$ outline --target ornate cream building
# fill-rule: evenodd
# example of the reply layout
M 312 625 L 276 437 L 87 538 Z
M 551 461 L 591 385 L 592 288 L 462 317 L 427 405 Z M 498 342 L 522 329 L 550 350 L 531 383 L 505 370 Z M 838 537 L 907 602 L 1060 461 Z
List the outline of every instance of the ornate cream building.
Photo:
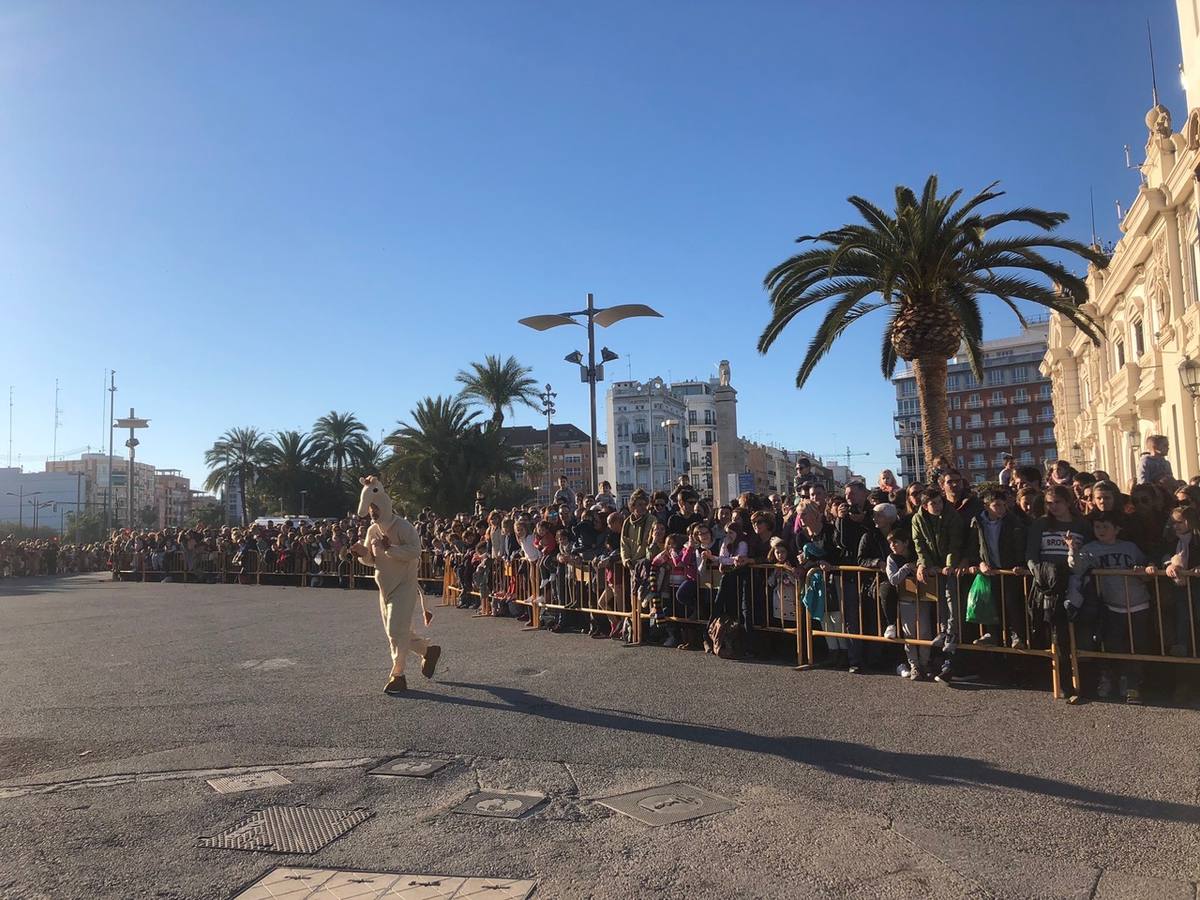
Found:
M 1199 475 L 1196 391 L 1200 357 L 1200 262 L 1197 226 L 1200 192 L 1200 11 L 1192 0 L 1177 0 L 1184 66 L 1182 72 L 1190 112 L 1182 129 L 1176 133 L 1167 107 L 1156 103 L 1146 115 L 1148 134 L 1139 193 L 1120 224 L 1122 233 L 1106 269 L 1088 266 L 1089 300 L 1084 308 L 1102 325 L 1105 339 L 1098 347 L 1062 316 L 1052 315 L 1047 352 L 1040 369 L 1051 378 L 1056 440 L 1060 455 L 1082 469 L 1104 469 L 1126 490 L 1134 479 L 1138 457 L 1147 434 L 1165 434 L 1171 441 L 1170 460 L 1177 478 Z

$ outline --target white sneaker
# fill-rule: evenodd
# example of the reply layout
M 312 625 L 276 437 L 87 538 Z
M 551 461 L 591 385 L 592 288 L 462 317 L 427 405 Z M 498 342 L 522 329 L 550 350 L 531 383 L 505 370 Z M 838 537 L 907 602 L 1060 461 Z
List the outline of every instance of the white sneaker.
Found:
M 996 638 L 990 633 L 986 633 L 972 643 L 976 645 L 987 646 L 995 646 L 998 642 Z
M 898 637 L 896 626 L 893 624 L 889 624 L 884 631 L 883 637 L 890 640 L 894 640 Z

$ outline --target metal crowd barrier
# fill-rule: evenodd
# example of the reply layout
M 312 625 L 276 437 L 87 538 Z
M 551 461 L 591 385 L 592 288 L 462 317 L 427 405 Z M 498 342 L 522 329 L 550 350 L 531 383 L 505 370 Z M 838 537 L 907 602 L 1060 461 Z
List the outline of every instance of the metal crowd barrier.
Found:
M 1079 660 L 1122 662 L 1127 672 L 1140 674 L 1140 663 L 1171 663 L 1194 665 L 1200 663 L 1197 628 L 1200 624 L 1200 591 L 1196 590 L 1194 570 L 1183 575 L 1183 584 L 1178 584 L 1161 569 L 1136 570 L 1093 570 L 1090 574 L 1094 593 L 1084 597 L 1083 608 L 1069 627 L 1072 671 L 1076 686 L 1081 685 Z M 1124 609 L 1114 609 L 1105 599 L 1112 591 L 1108 581 L 1122 579 L 1115 598 Z M 1145 599 L 1149 606 L 1139 611 L 1131 609 Z
M 618 562 L 605 566 L 584 562 L 556 564 L 551 572 L 537 563 L 529 562 L 528 566 L 532 583 L 538 586 L 541 608 L 559 611 L 560 617 L 569 613 L 589 616 L 612 623 L 623 621 L 628 623 L 628 635 L 630 643 L 640 643 L 641 625 L 629 570 Z
M 856 566 L 827 566 L 815 568 L 825 583 L 825 612 L 820 621 L 808 617 L 806 662 L 802 667 L 811 668 L 814 658 L 813 637 L 823 637 L 831 650 L 847 649 L 849 640 L 930 648 L 945 623 L 951 626 L 955 651 L 999 653 L 1050 660 L 1053 696 L 1062 697 L 1061 675 L 1064 663 L 1058 642 L 1052 639 L 1046 628 L 1035 626 L 1027 598 L 1031 574 L 1024 570 L 994 570 L 989 571 L 999 621 L 990 626 L 965 620 L 969 591 L 976 573 L 933 574 L 924 584 L 908 578 L 900 593 L 914 601 L 897 599 L 897 610 L 889 623 L 881 588 L 887 578 L 881 570 Z M 994 631 L 995 644 L 975 643 L 988 631 Z M 901 612 L 909 614 L 912 634 L 906 636 Z M 1011 632 L 1020 637 L 1024 646 L 1012 647 L 1008 639 Z M 1020 603 L 1021 621 L 1013 622 L 1011 607 Z M 896 626 L 897 638 L 885 636 L 888 623 Z M 911 610 L 900 610 L 901 602 L 916 607 Z M 1020 581 L 1019 598 L 1010 596 Z

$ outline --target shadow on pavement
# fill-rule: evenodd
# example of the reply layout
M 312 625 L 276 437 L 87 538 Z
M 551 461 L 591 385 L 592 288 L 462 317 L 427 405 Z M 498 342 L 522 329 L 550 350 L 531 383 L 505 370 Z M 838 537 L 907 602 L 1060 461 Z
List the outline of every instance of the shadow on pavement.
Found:
M 1192 824 L 1200 823 L 1200 806 L 1117 794 L 1048 778 L 1009 771 L 977 759 L 876 749 L 865 745 L 813 737 L 778 738 L 706 724 L 645 717 L 613 710 L 573 708 L 538 696 L 519 688 L 458 682 L 440 682 L 447 687 L 478 691 L 493 696 L 492 701 L 412 690 L 407 696 L 455 705 L 526 713 L 562 722 L 699 743 L 712 747 L 772 755 L 847 778 L 882 782 L 899 780 L 944 787 L 975 786 L 1021 791 L 1068 802 L 1085 811 L 1101 812 Z

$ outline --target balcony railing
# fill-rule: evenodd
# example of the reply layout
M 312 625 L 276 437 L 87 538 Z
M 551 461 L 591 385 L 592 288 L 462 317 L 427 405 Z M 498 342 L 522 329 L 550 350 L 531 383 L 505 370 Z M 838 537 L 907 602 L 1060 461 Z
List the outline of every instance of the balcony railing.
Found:
M 974 401 L 968 401 L 964 404 L 964 408 L 969 409 L 981 409 L 983 406 L 983 402 L 976 400 Z
M 1034 442 L 1033 438 L 1029 436 L 1022 436 L 1015 439 L 1013 443 L 1017 445 L 1024 446 L 1032 445 Z
M 981 420 L 969 420 L 966 424 L 967 429 L 980 429 L 984 427 L 985 423 Z
M 1006 438 L 1003 439 L 994 439 L 990 442 L 990 446 L 994 448 L 1007 448 L 1012 442 Z
M 1001 397 L 999 398 L 990 398 L 987 402 L 988 407 L 999 407 L 1007 405 L 1008 401 L 1007 398 Z
M 630 439 L 632 443 L 639 444 L 648 443 L 649 439 L 649 432 L 631 432 Z
M 1053 414 L 1040 414 L 1035 418 L 1039 422 L 1050 422 L 1054 420 Z
M 997 427 L 1009 424 L 1008 418 L 1004 416 L 993 416 L 988 423 L 991 426 Z
M 987 442 L 981 439 L 975 439 L 968 442 L 966 445 L 968 449 L 981 449 L 987 446 Z

